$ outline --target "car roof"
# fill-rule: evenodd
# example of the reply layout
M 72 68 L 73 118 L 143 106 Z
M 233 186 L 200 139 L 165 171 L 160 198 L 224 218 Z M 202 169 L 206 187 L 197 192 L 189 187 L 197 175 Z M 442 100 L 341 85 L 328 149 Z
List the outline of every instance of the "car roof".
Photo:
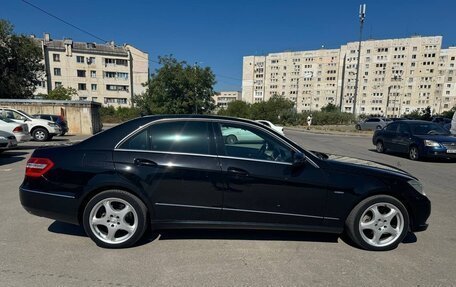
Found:
M 404 123 L 413 124 L 415 123 L 420 124 L 418 123 L 425 124 L 436 124 L 430 121 L 420 120 L 403 120 L 399 122 Z

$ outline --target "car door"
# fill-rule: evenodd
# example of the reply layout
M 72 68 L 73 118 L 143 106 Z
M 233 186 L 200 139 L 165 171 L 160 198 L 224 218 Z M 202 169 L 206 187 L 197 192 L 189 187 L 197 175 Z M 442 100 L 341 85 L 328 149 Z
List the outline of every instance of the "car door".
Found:
M 388 149 L 390 151 L 397 151 L 397 135 L 398 123 L 394 122 L 389 124 L 384 128 L 383 136 L 384 144 L 384 148 Z
M 220 166 L 215 151 L 215 146 L 212 134 L 211 122 L 187 120 L 166 120 L 151 124 L 122 143 L 114 150 L 114 160 L 116 169 L 121 176 L 138 185 L 147 195 L 154 207 L 153 219 L 157 221 L 216 221 L 220 219 L 223 193 L 223 184 Z
M 397 137 L 396 141 L 397 149 L 398 152 L 407 153 L 409 152 L 409 148 L 411 141 L 411 132 L 410 128 L 407 123 L 401 122 L 398 126 Z
M 265 128 L 247 124 L 221 122 L 215 126 L 217 141 L 217 148 L 224 177 L 226 181 L 227 188 L 224 194 L 222 220 L 229 222 L 263 224 L 318 225 L 322 224 L 326 195 L 326 174 L 310 162 L 299 168 L 292 167 L 292 157 L 296 150 L 278 138 Z M 222 135 L 222 129 L 241 129 L 245 133 L 251 133 L 250 138 L 257 138 L 257 140 L 246 143 L 239 142 L 235 143 L 229 142 Z

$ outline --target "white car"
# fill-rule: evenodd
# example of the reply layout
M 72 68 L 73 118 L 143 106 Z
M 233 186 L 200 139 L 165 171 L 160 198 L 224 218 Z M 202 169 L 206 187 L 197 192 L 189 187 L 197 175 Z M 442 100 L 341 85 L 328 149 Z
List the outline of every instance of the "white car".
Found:
M 24 142 L 29 141 L 31 140 L 31 136 L 28 130 L 28 125 L 24 123 L 17 123 L 11 120 L 2 118 L 0 116 L 0 131 L 12 133 L 16 138 L 17 142 Z
M 15 136 L 12 134 L 8 132 L 0 131 L 0 153 L 1 153 L 6 150 L 13 148 L 17 146 L 17 142 Z
M 283 133 L 284 128 L 281 126 L 277 126 L 270 122 L 271 121 L 263 120 L 256 120 L 256 122 L 260 123 L 278 132 L 279 134 L 284 135 L 284 131 Z
M 41 119 L 36 119 L 24 112 L 23 111 L 9 108 L 0 108 L 0 117 L 8 119 L 18 123 L 26 123 L 31 134 L 33 138 L 37 141 L 44 141 L 51 140 L 53 136 L 61 134 L 61 128 L 54 122 L 49 121 Z

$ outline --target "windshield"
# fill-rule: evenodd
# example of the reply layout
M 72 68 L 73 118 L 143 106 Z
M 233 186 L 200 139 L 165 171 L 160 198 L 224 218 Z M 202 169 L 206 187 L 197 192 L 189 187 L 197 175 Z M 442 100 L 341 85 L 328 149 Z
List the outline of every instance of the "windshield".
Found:
M 413 135 L 449 135 L 449 132 L 440 126 L 436 124 L 432 123 L 419 123 L 414 124 L 410 124 Z
M 29 118 L 34 118 L 32 116 L 21 110 L 17 110 L 24 115 Z

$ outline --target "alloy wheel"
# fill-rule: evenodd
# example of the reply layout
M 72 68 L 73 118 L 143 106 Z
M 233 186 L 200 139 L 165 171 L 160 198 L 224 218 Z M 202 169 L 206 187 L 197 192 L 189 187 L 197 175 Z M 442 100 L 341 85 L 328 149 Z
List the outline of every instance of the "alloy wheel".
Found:
M 45 140 L 46 136 L 44 132 L 40 130 L 39 130 L 35 132 L 35 139 L 40 140 L 38 141 L 42 141 Z
M 415 147 L 411 147 L 409 152 L 409 156 L 411 160 L 417 160 L 419 157 L 419 153 L 417 148 Z
M 111 244 L 119 244 L 124 242 L 131 238 L 135 233 L 135 232 L 138 227 L 138 218 L 137 213 L 131 204 L 124 200 L 119 198 L 106 198 L 97 203 L 90 212 L 89 219 L 90 228 L 94 235 L 101 241 Z
M 363 240 L 370 245 L 376 247 L 384 247 L 393 244 L 402 234 L 404 227 L 404 216 L 398 207 L 390 203 L 384 202 L 380 202 L 370 206 L 365 210 L 360 218 L 359 225 L 359 231 Z
M 382 153 L 384 152 L 384 146 L 382 142 L 380 141 L 378 141 L 376 145 L 376 150 L 377 152 Z

